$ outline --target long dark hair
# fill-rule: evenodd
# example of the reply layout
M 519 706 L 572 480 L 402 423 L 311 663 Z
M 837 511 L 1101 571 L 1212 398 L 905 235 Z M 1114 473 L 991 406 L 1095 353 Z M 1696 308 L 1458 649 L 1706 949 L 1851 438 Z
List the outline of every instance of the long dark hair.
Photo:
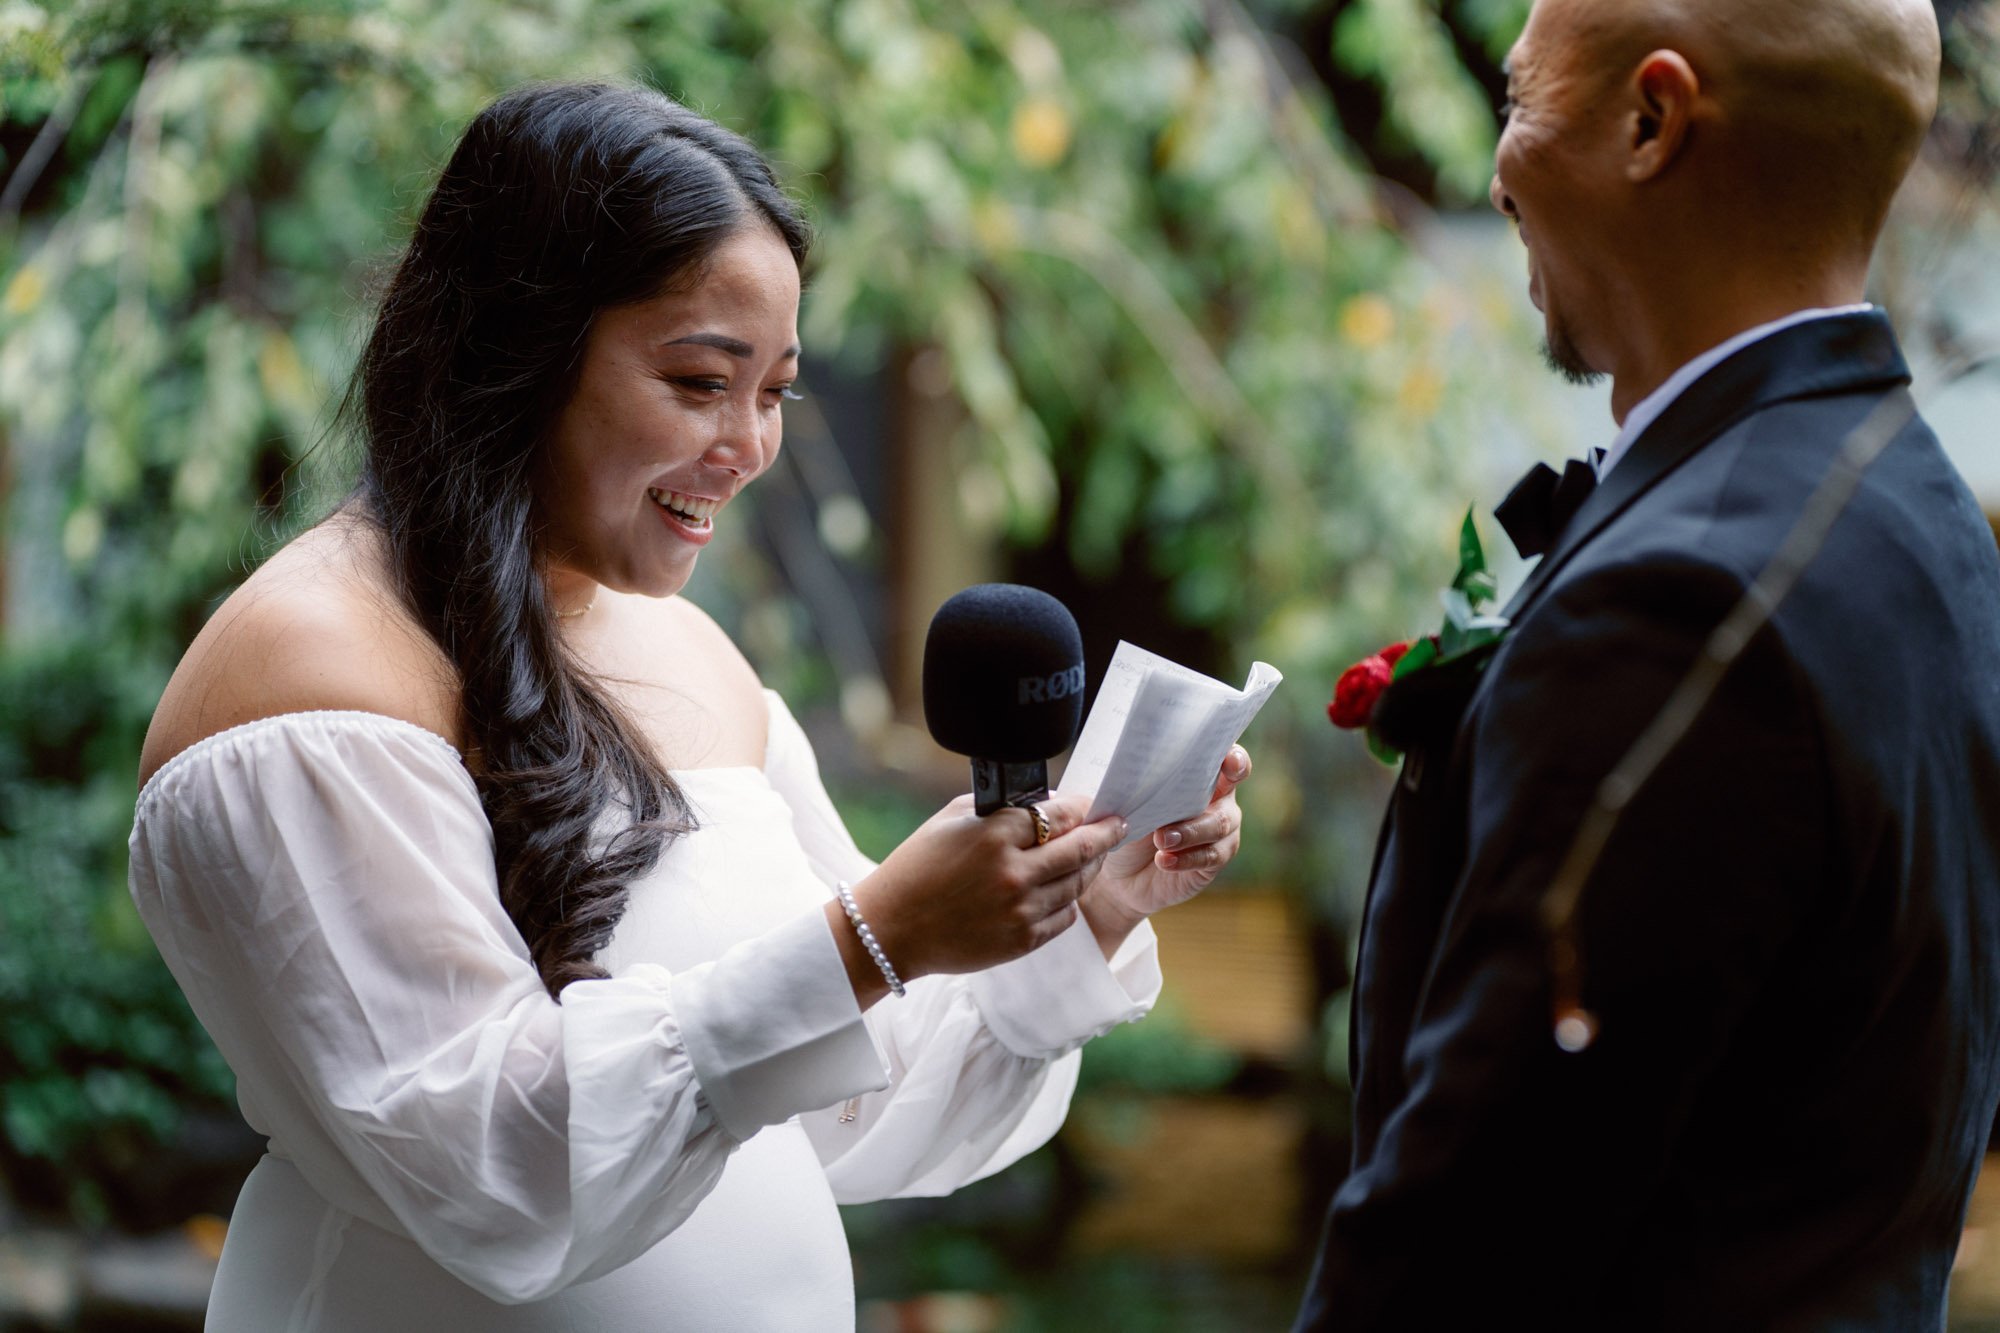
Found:
M 552 996 L 570 981 L 606 975 L 592 960 L 623 916 L 629 882 L 653 867 L 667 842 L 693 827 L 687 801 L 617 706 L 563 646 L 546 592 L 533 483 L 546 436 L 574 389 L 585 339 L 598 312 L 698 281 L 705 260 L 741 226 L 769 223 L 803 263 L 809 232 L 758 152 L 741 138 L 651 90 L 593 85 L 529 86 L 504 96 L 474 118 L 442 172 L 386 292 L 356 375 L 366 459 L 357 491 L 361 510 L 382 529 L 402 596 L 457 669 L 468 755 L 493 835 L 501 898 Z M 599 848 L 593 833 L 614 807 L 627 825 Z

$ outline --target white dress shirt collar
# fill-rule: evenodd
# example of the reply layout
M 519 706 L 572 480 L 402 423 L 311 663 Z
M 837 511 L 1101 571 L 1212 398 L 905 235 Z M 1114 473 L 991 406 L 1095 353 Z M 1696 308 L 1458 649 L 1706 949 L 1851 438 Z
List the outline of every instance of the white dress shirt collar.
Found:
M 1814 308 L 1799 311 L 1740 333 L 1690 360 L 1630 411 L 1616 438 L 1595 465 L 1600 480 L 1618 463 L 1638 438 L 1690 385 L 1734 353 L 1787 328 L 1815 319 L 1835 317 L 1868 311 L 1873 306 L 1866 302 L 1834 308 Z

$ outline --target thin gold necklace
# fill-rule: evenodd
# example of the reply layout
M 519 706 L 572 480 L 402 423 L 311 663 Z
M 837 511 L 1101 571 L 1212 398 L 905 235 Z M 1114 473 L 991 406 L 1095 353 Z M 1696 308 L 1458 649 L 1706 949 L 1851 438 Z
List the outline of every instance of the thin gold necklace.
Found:
M 557 611 L 555 614 L 558 619 L 569 619 L 579 617 L 587 613 L 594 608 L 596 598 L 594 597 L 584 607 L 565 611 Z

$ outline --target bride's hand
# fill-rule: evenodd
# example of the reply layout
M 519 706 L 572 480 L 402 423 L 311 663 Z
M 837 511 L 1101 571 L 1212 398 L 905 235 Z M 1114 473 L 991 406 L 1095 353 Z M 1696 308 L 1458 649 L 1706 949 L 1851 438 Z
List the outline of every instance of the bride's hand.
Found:
M 1038 805 L 1050 836 L 1039 844 L 1036 820 L 1024 809 L 1001 810 L 982 818 L 975 813 L 971 796 L 958 798 L 922 826 L 852 890 L 858 906 L 904 980 L 931 973 L 977 971 L 1031 952 L 1062 932 L 1076 918 L 1077 901 L 1125 830 L 1123 821 L 1112 817 L 1085 824 L 1087 798 L 1055 796 Z M 867 981 L 869 968 L 855 968 L 858 978 Z
M 1079 903 L 1101 941 L 1111 948 L 1144 917 L 1193 897 L 1214 880 L 1240 849 L 1242 815 L 1233 791 L 1251 773 L 1251 758 L 1241 746 L 1234 746 L 1223 761 L 1209 805 L 1195 817 L 1162 827 L 1111 854 Z

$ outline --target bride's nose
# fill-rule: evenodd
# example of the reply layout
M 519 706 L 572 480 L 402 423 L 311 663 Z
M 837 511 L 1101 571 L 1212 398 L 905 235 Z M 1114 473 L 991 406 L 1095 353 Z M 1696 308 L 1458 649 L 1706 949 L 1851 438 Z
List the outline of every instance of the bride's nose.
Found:
M 778 448 L 780 427 L 776 420 L 766 420 L 754 408 L 731 406 L 719 415 L 716 434 L 702 456 L 703 463 L 711 468 L 745 479 L 753 478 L 766 469 L 775 458 Z

